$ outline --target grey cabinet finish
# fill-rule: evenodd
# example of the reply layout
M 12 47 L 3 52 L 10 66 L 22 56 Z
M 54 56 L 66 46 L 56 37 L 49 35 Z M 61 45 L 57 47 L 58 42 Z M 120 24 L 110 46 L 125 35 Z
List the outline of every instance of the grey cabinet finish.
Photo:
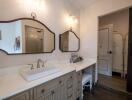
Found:
M 76 78 L 75 76 L 76 81 L 75 79 L 76 87 L 75 89 L 76 93 L 76 98 L 82 99 L 83 92 L 82 87 L 82 71 L 80 71 L 76 73 Z
M 74 79 L 75 81 L 74 74 L 76 73 L 69 73 L 71 74 L 67 75 L 66 84 L 66 97 L 67 95 L 66 100 L 75 100 L 75 96 L 74 85 Z
M 8 100 L 33 100 L 33 93 L 32 89 L 27 91 L 26 91 L 22 93 L 16 95 L 12 97 L 5 99 Z
M 81 96 L 82 87 L 81 84 L 81 71 L 80 73 L 76 73 L 74 70 L 73 72 L 71 72 L 65 75 L 58 78 L 52 80 L 40 85 L 33 88 L 29 90 L 12 97 L 11 97 L 5 100 L 76 100 L 77 98 L 77 97 Z M 76 83 L 77 81 L 77 85 Z
M 74 84 L 74 73 L 76 72 L 72 72 L 68 74 L 58 78 L 46 83 L 41 85 L 34 88 L 34 99 L 37 100 L 75 100 L 74 97 L 74 86 L 73 88 Z
M 66 95 L 65 90 L 65 86 L 64 79 L 65 81 L 65 76 L 61 76 L 63 77 L 58 78 L 46 83 L 41 85 L 34 88 L 34 100 L 65 100 L 63 99 L 67 97 L 65 97 Z

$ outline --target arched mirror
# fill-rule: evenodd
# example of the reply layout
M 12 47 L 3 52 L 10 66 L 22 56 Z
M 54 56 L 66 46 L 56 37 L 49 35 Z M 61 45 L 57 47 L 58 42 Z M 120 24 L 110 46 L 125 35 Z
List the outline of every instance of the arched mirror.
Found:
M 29 54 L 46 53 L 52 53 L 55 49 L 55 33 L 54 33 L 50 30 L 41 22 L 37 20 L 30 18 L 20 18 L 18 19 L 17 19 L 9 21 L 0 21 L 0 50 L 4 51 L 5 52 L 10 55 L 15 54 Z
M 79 51 L 80 47 L 80 39 L 79 38 L 73 31 L 69 30 L 70 31 L 67 31 L 62 34 L 60 34 L 59 39 L 60 40 L 59 43 L 60 50 L 63 52 L 75 52 Z

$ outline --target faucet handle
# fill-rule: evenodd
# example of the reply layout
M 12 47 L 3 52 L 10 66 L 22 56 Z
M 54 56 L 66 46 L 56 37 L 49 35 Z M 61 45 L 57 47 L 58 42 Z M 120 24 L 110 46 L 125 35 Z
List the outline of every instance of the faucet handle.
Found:
M 45 62 L 46 64 L 47 60 L 44 60 L 43 63 L 42 67 L 45 67 Z
M 27 64 L 31 66 L 30 70 L 31 69 L 32 71 L 34 68 L 33 64 Z

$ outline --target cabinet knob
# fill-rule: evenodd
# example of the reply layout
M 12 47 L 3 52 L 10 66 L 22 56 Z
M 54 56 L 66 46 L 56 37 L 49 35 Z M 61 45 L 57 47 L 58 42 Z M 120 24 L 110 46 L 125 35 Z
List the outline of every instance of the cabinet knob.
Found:
M 42 88 L 41 93 L 44 93 L 46 91 L 43 89 Z
M 111 54 L 112 54 L 112 51 L 109 51 L 106 53 Z
M 61 82 L 63 81 L 59 81 L 59 84 L 63 83 Z
M 55 90 L 51 91 L 52 96 L 55 92 L 53 91 Z

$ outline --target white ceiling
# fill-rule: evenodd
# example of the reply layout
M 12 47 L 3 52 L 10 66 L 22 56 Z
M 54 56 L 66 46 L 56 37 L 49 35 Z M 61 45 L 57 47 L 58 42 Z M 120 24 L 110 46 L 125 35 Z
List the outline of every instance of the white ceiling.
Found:
M 76 8 L 80 9 L 85 8 L 85 7 L 90 5 L 94 3 L 94 2 L 98 0 L 69 0 L 71 4 L 75 6 Z

